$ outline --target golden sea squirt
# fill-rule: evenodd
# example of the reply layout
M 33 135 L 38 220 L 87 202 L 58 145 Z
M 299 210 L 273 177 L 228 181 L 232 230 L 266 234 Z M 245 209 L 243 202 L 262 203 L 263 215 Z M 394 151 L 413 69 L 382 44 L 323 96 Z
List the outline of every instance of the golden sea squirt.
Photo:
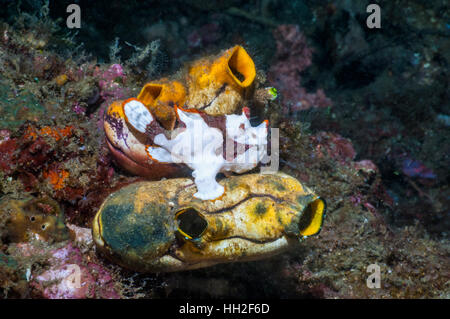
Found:
M 255 65 L 250 56 L 243 47 L 237 45 L 220 54 L 214 58 L 206 58 L 195 61 L 190 67 L 188 71 L 187 80 L 188 94 L 186 102 L 187 107 L 204 111 L 208 114 L 213 115 L 231 114 L 237 111 L 245 99 L 250 97 L 253 93 L 256 70 Z
M 93 221 L 93 238 L 98 250 L 109 259 L 126 268 L 141 272 L 170 272 L 201 268 L 221 263 L 256 260 L 275 255 L 297 245 L 300 240 L 320 232 L 326 209 L 324 200 L 319 197 L 293 177 L 280 173 L 272 174 L 249 174 L 221 179 L 220 184 L 227 190 L 220 199 L 203 201 L 192 196 L 197 190 L 191 179 L 183 178 L 135 183 L 125 187 L 109 196 L 100 208 Z

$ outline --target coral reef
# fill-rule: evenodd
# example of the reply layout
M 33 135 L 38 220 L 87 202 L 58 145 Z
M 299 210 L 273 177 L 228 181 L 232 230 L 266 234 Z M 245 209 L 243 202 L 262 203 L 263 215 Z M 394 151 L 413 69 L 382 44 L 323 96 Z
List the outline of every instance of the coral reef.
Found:
M 60 19 L 66 12 L 65 1 L 25 1 L 18 2 L 6 1 L 0 13 L 0 200 L 4 206 L 0 215 L 0 298 L 226 298 L 449 298 L 449 161 L 448 89 L 449 69 L 448 5 L 438 1 L 379 1 L 383 17 L 381 30 L 369 29 L 366 24 L 368 1 L 208 1 L 174 1 L 169 8 L 165 2 L 96 1 L 96 7 L 80 0 L 91 12 L 83 15 L 83 27 L 77 32 L 68 30 Z M 123 187 L 144 179 L 130 175 L 115 164 L 106 144 L 103 120 L 112 102 L 139 96 L 144 83 L 149 83 L 149 97 L 157 85 L 183 80 L 180 75 L 189 73 L 189 62 L 203 60 L 214 72 L 211 56 L 220 57 L 224 49 L 241 45 L 253 59 L 255 91 L 251 100 L 246 94 L 234 94 L 239 99 L 227 113 L 239 111 L 245 106 L 251 109 L 250 124 L 269 119 L 270 126 L 280 128 L 280 170 L 311 187 L 313 191 L 327 199 L 328 211 L 321 233 L 283 254 L 255 262 L 220 264 L 209 268 L 167 274 L 138 274 L 115 265 L 98 255 L 90 234 L 91 221 L 106 198 Z M 369 264 L 379 264 L 381 272 L 381 289 L 369 289 L 366 284 Z M 171 128 L 174 117 L 160 105 L 163 128 Z M 74 269 L 80 269 L 82 289 L 72 288 Z M 195 97 L 200 106 L 218 91 L 213 91 Z M 213 75 L 200 69 L 192 73 L 193 82 L 203 75 L 208 79 Z M 195 100 L 186 90 L 183 97 Z

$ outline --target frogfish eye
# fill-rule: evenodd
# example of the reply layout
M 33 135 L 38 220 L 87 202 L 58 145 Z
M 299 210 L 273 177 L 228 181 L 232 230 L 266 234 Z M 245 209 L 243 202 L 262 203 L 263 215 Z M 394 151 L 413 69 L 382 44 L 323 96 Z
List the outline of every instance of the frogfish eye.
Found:
M 196 239 L 200 237 L 204 232 L 207 228 L 208 224 L 205 218 L 198 211 L 193 208 L 186 208 L 181 210 L 176 213 L 175 218 L 178 224 L 178 232 L 187 239 Z
M 326 204 L 325 200 L 320 197 L 309 203 L 304 210 L 299 223 L 300 234 L 303 236 L 309 236 L 318 234 L 320 232 L 326 211 Z

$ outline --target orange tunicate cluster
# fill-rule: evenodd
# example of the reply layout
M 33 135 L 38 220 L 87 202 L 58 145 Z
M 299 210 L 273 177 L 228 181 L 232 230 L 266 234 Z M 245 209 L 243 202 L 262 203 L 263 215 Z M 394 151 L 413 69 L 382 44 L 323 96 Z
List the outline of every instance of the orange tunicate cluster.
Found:
M 63 188 L 65 186 L 65 182 L 69 176 L 69 172 L 65 170 L 55 169 L 50 169 L 52 170 L 47 170 L 43 172 L 43 177 L 48 180 L 51 185 L 53 186 L 54 190 L 59 190 Z
M 63 128 L 53 128 L 49 126 L 45 126 L 40 129 L 35 129 L 29 126 L 26 130 L 25 134 L 25 138 L 26 138 L 30 137 L 32 140 L 36 140 L 38 136 L 51 136 L 57 141 L 64 137 L 68 137 L 72 136 L 74 131 L 74 128 L 71 124 L 70 126 L 66 126 Z

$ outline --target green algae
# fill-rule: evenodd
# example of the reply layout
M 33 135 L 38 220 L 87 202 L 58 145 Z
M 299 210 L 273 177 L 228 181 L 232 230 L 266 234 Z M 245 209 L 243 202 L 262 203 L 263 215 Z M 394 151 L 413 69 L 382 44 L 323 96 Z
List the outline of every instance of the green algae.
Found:
M 25 121 L 34 119 L 35 118 L 40 118 L 45 112 L 45 108 L 39 101 L 30 91 L 26 90 L 21 91 L 14 95 L 14 90 L 0 78 L 0 128 L 7 129 L 16 129 L 22 125 Z

